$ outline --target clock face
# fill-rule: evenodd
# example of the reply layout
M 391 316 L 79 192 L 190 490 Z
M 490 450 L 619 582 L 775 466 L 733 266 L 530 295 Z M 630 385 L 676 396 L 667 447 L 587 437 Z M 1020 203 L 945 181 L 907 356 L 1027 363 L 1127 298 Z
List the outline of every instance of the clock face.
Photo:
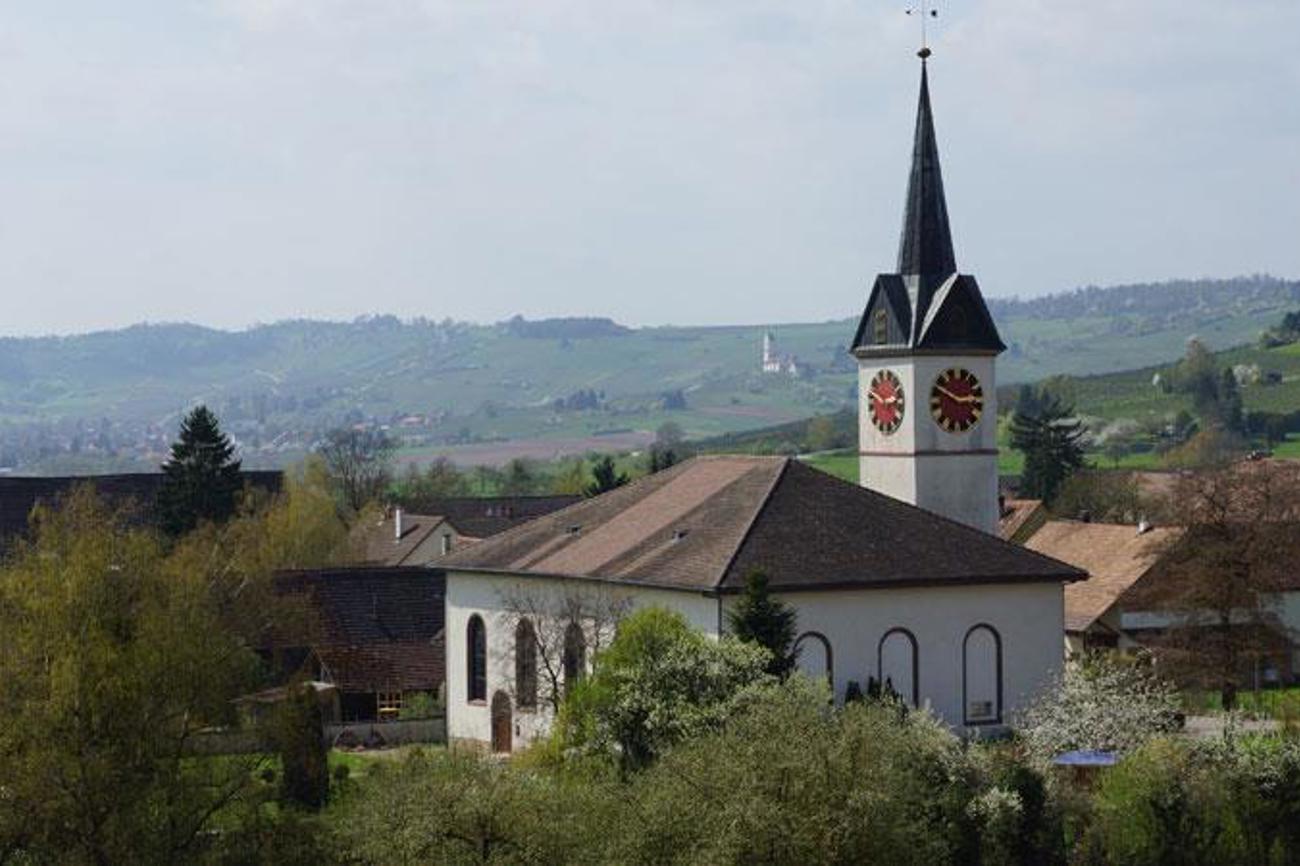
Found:
M 984 401 L 982 387 L 975 375 L 966 369 L 950 368 L 936 378 L 931 394 L 931 410 L 935 422 L 946 431 L 956 433 L 968 431 L 978 423 L 984 407 Z
M 867 394 L 869 415 L 873 425 L 884 434 L 891 434 L 897 430 L 903 419 L 905 404 L 904 390 L 898 376 L 890 370 L 884 370 L 877 373 L 871 380 Z

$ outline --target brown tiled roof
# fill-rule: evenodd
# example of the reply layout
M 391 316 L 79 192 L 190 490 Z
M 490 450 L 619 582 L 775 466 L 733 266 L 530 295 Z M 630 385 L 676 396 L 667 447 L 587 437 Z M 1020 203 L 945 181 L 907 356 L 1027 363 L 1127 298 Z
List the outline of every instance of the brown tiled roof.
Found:
M 551 513 L 580 501 L 582 497 L 575 495 L 556 495 L 552 496 L 454 497 L 433 497 L 407 502 L 411 509 L 425 515 L 439 515 L 453 526 L 459 535 L 482 539 L 498 534 L 540 516 Z
M 1024 544 L 1027 548 L 1068 563 L 1088 572 L 1089 579 L 1067 585 L 1065 592 L 1065 624 L 1067 632 L 1085 631 L 1155 564 L 1163 547 L 1172 539 L 1182 535 L 1182 529 L 1172 527 L 1156 528 L 1140 534 L 1135 526 L 1058 520 L 1051 520 L 1040 529 Z
M 38 503 L 51 504 L 80 484 L 91 484 L 103 498 L 116 507 L 131 506 L 139 509 L 141 519 L 150 522 L 156 519 L 156 502 L 165 476 L 161 473 L 128 473 L 106 475 L 49 477 L 0 475 L 0 549 L 27 532 L 29 514 Z M 282 483 L 282 473 L 275 471 L 248 471 L 241 474 L 246 482 L 259 489 L 278 491 Z
M 844 586 L 899 586 L 933 583 L 979 584 L 992 582 L 1083 579 L 1079 570 L 929 512 L 831 476 L 785 457 L 701 456 L 592 499 L 586 500 L 440 559 L 442 568 L 576 576 L 630 583 L 726 591 L 741 587 L 750 569 L 766 570 L 773 588 L 816 589 Z
M 445 578 L 436 570 L 412 567 L 360 567 L 290 571 L 277 575 L 277 591 L 305 599 L 316 620 L 308 635 L 279 637 L 281 644 L 308 643 L 328 669 L 333 682 L 345 691 L 369 691 L 387 689 L 433 689 L 442 683 L 444 672 L 443 622 Z
M 396 566 L 407 564 L 408 557 L 431 535 L 436 528 L 445 522 L 441 516 L 402 513 L 403 532 L 400 539 L 395 537 L 395 516 L 390 515 L 373 525 L 363 528 L 364 556 L 366 562 L 377 565 Z
M 1049 516 L 1047 509 L 1040 499 L 1004 499 L 1001 504 L 1002 510 L 999 519 L 999 537 L 1010 542 L 1022 544 L 1045 523 Z

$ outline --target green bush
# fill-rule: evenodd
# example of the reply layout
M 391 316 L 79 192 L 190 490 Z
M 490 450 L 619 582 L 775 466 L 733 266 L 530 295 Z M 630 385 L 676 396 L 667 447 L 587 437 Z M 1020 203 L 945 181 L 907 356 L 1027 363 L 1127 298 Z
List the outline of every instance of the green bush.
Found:
M 618 821 L 614 816 L 621 802 L 607 778 L 577 767 L 545 772 L 521 769 L 475 753 L 415 751 L 399 764 L 377 764 L 360 784 L 357 795 L 349 798 L 336 812 L 338 841 L 350 862 L 380 866 L 414 864 L 592 864 L 603 863 L 603 839 Z
M 1104 776 L 1095 797 L 1091 844 L 1105 857 L 1105 862 L 1139 865 L 1150 864 L 1255 864 L 1281 866 L 1300 863 L 1300 743 L 1276 738 L 1244 738 L 1208 743 L 1173 740 L 1154 740 Z
M 579 682 L 566 700 L 555 733 L 565 748 L 616 757 L 624 771 L 639 770 L 649 765 L 672 745 L 716 729 L 731 715 L 746 690 L 773 679 L 765 672 L 771 656 L 761 647 L 728 637 L 715 641 L 692 629 L 680 614 L 653 607 L 639 610 L 622 621 L 611 645 L 596 657 L 592 675 Z

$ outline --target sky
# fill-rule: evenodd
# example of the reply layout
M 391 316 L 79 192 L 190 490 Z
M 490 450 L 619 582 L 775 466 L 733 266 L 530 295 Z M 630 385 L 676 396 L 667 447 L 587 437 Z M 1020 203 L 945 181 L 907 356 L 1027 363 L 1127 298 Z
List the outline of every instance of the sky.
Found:
M 349 319 L 365 313 L 492 322 L 512 316 L 600 315 L 634 325 L 814 321 L 858 315 L 874 274 L 894 269 L 919 76 L 918 27 L 904 0 L 105 0 L 101 0 L 0 0 L 0 334 L 70 333 L 147 322 L 190 321 L 230 329 L 295 317 Z M 931 88 L 959 267 L 976 275 L 987 296 L 1031 295 L 1081 286 L 1262 272 L 1300 278 L 1300 2 L 1287 0 L 940 0 L 932 31 Z

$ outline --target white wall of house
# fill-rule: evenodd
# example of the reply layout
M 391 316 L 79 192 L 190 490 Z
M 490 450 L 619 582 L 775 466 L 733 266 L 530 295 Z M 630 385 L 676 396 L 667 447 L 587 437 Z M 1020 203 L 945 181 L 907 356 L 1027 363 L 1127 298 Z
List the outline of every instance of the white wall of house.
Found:
M 445 636 L 447 692 L 447 730 L 449 742 L 489 743 L 491 739 L 491 700 L 499 690 L 511 696 L 515 750 L 523 747 L 550 728 L 552 714 L 541 699 L 533 710 L 514 708 L 514 632 L 516 621 L 507 599 L 524 592 L 561 601 L 570 592 L 604 593 L 607 597 L 627 599 L 632 607 L 659 606 L 681 613 L 693 627 L 715 637 L 719 633 L 719 600 L 698 590 L 670 590 L 609 585 L 586 580 L 488 575 L 449 571 L 446 576 L 445 609 Z M 468 701 L 468 625 L 472 615 L 482 616 L 487 632 L 487 700 L 472 702 Z
M 996 689 L 996 672 L 991 655 L 983 665 L 979 654 L 989 649 L 977 634 L 967 654 L 971 670 L 964 674 L 963 647 L 971 628 L 985 623 L 1000 636 L 1002 683 L 1000 720 L 1005 721 L 1063 667 L 1063 587 L 1057 583 L 1036 583 L 957 587 L 821 591 L 782 594 L 781 599 L 797 607 L 799 633 L 814 632 L 824 635 L 831 645 L 835 696 L 841 700 L 850 681 L 857 681 L 864 690 L 869 678 L 890 675 L 898 692 L 910 696 L 910 665 L 906 665 L 907 641 L 898 631 L 882 645 L 882 640 L 895 629 L 905 629 L 916 641 L 918 704 L 930 707 L 938 716 L 953 726 L 963 726 L 969 715 L 964 712 L 963 683 L 968 680 L 965 704 L 983 700 Z M 799 666 L 812 674 L 824 671 L 824 660 L 816 642 L 804 641 Z M 986 713 L 979 724 L 993 724 Z

